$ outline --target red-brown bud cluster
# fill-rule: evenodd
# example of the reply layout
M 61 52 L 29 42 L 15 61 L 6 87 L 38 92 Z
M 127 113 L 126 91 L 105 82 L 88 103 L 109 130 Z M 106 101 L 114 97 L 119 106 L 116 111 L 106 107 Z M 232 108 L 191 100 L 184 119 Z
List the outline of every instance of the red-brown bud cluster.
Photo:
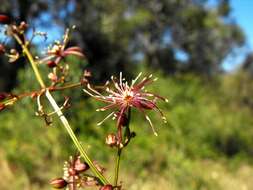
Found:
M 77 189 L 88 186 L 96 186 L 100 185 L 98 179 L 94 176 L 89 175 L 85 175 L 85 172 L 90 168 L 88 164 L 86 162 L 82 162 L 80 156 L 76 156 L 72 157 L 72 155 L 69 160 L 70 161 L 65 162 L 64 167 L 64 173 L 63 178 L 56 178 L 49 183 L 53 186 L 52 187 L 60 189 L 68 186 L 69 189 Z M 105 168 L 103 168 L 96 163 L 94 162 L 95 167 L 101 172 L 103 172 Z

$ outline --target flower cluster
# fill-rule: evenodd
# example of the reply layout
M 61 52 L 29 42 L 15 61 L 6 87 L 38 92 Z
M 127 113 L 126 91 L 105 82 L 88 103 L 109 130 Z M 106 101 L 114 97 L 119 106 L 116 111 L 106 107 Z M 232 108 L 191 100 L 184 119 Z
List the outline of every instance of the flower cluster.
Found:
M 69 160 L 64 163 L 64 165 L 63 169 L 64 173 L 63 177 L 53 179 L 50 183 L 52 187 L 59 189 L 64 189 L 62 188 L 68 187 L 69 190 L 90 186 L 99 186 L 100 184 L 97 178 L 87 173 L 89 169 L 89 167 L 87 163 L 81 161 L 81 160 L 80 156 L 76 156 L 72 157 L 72 155 Z M 94 164 L 96 167 L 100 172 L 104 172 L 105 169 L 103 168 L 95 162 Z M 103 189 L 103 186 L 100 188 Z

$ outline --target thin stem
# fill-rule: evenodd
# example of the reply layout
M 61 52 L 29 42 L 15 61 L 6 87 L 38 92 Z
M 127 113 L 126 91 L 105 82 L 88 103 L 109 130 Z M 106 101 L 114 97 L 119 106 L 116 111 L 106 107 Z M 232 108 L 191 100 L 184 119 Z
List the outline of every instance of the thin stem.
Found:
M 42 88 L 45 88 L 46 87 L 40 74 L 37 66 L 33 58 L 33 57 L 30 52 L 28 48 L 27 47 L 28 44 L 23 44 L 22 40 L 20 39 L 18 35 L 15 34 L 13 35 L 14 37 L 21 46 L 24 54 L 25 54 L 30 62 L 34 72 L 37 80 Z
M 116 161 L 115 170 L 114 184 L 117 188 L 118 182 L 119 172 L 120 164 L 121 154 L 123 149 L 119 147 L 117 153 Z
M 45 94 L 49 101 L 59 117 L 61 121 L 71 138 L 75 145 L 79 151 L 81 155 L 85 160 L 90 167 L 92 171 L 93 171 L 103 184 L 107 184 L 109 183 L 105 178 L 97 169 L 92 162 L 87 154 L 78 140 L 69 124 L 67 119 L 66 118 L 63 114 L 60 108 L 57 104 L 52 96 L 48 90 L 47 90 Z
M 127 144 L 122 147 L 119 146 L 117 152 L 116 162 L 115 169 L 114 184 L 116 188 L 118 185 L 119 172 L 120 166 L 120 162 L 123 149 Z M 128 120 L 126 127 L 125 125 L 126 130 L 125 128 L 125 134 L 126 138 L 131 138 L 129 137 L 130 135 L 130 130 L 129 126 L 130 128 L 131 112 L 131 108 L 129 108 L 128 111 L 128 116 L 127 114 Z
M 74 143 L 76 147 L 79 151 L 81 155 L 90 167 L 92 171 L 101 182 L 103 184 L 109 184 L 109 183 L 105 177 L 100 173 L 91 160 L 85 151 L 75 135 L 68 121 L 64 115 L 63 114 L 60 108 L 47 88 L 45 94 L 48 99 L 54 110 L 57 114 L 63 125 Z M 41 76 L 35 61 L 29 50 L 26 45 L 24 45 L 18 36 L 14 34 L 14 36 L 17 41 L 22 47 L 24 53 L 27 57 L 32 66 L 33 69 L 37 80 L 42 88 L 46 88 L 45 84 Z

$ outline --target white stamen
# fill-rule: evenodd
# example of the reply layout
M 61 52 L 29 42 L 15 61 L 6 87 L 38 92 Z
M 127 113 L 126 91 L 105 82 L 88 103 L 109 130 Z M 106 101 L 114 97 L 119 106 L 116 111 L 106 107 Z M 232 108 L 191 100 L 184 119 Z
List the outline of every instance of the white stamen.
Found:
M 89 90 L 90 90 L 99 96 L 104 97 L 103 95 L 91 87 L 89 83 L 87 86 Z
M 102 121 L 96 124 L 99 126 L 103 123 L 115 113 L 113 112 L 111 113 L 102 120 Z
M 158 136 L 157 132 L 156 132 L 152 123 L 150 119 L 146 114 L 145 116 L 146 120 L 148 121 L 155 136 Z
M 96 97 L 95 96 L 85 89 L 83 89 L 83 91 L 92 97 Z
M 137 77 L 133 80 L 132 81 L 131 87 L 132 86 L 133 86 L 140 77 L 142 74 L 142 72 L 140 72 Z
M 120 86 L 122 86 L 122 72 L 120 72 Z

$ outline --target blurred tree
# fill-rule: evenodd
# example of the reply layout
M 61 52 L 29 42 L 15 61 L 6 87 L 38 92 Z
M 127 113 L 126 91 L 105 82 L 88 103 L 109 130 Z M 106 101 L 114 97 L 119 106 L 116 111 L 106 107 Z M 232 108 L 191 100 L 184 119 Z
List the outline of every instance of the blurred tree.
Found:
M 38 24 L 48 25 L 48 22 L 53 22 L 57 24 L 61 27 L 76 25 L 78 29 L 73 36 L 73 43 L 77 43 L 83 48 L 90 63 L 89 67 L 95 74 L 95 78 L 99 80 L 107 78 L 109 74 L 117 72 L 120 70 L 131 73 L 138 62 L 144 62 L 148 65 L 156 69 L 161 69 L 166 73 L 174 73 L 178 71 L 182 71 L 186 72 L 191 71 L 211 76 L 221 70 L 222 60 L 236 47 L 244 44 L 244 36 L 242 31 L 230 16 L 230 11 L 229 0 L 216 0 L 214 5 L 210 5 L 209 0 L 105 0 L 101 1 L 95 0 L 88 1 L 82 0 L 60 0 L 56 1 L 48 0 L 41 1 L 19 0 L 4 0 L 1 9 L 8 10 L 16 16 L 22 19 L 36 19 Z M 45 14 L 50 15 L 50 20 L 42 18 Z
M 249 72 L 250 75 L 253 76 L 253 54 L 252 52 L 248 54 L 246 58 L 242 64 L 242 70 L 245 71 Z

